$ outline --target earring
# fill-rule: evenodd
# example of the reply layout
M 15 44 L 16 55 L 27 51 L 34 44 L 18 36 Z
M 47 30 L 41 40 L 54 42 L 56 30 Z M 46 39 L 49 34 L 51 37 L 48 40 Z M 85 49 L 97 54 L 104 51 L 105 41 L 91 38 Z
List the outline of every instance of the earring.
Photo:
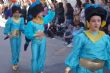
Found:
M 106 21 L 104 19 L 101 24 L 101 27 L 104 27 L 106 25 Z
M 90 26 L 89 22 L 87 20 L 86 23 L 87 28 L 91 27 Z

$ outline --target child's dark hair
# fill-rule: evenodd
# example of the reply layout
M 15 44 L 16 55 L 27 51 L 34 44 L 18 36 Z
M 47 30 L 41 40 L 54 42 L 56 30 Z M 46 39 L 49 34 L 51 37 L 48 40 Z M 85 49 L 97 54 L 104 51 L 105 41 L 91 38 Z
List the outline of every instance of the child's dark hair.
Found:
M 21 9 L 19 5 L 13 5 L 12 8 L 12 13 L 13 15 L 16 11 L 20 11 L 18 12 L 21 13 Z
M 37 15 L 41 12 L 44 11 L 44 8 L 42 4 L 37 4 L 39 5 L 34 5 L 36 6 L 32 7 L 30 12 L 33 17 L 33 18 L 37 16 L 35 15 Z
M 91 17 L 96 15 L 101 17 L 102 20 L 105 20 L 107 15 L 107 11 L 101 7 L 90 6 L 89 8 L 86 8 L 85 13 L 85 17 L 87 21 L 90 21 Z

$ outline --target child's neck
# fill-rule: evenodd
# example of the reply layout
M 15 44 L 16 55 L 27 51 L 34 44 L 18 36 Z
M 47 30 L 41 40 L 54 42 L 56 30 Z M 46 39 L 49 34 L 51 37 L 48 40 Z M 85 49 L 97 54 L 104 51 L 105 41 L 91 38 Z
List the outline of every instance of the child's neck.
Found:
M 33 23 L 34 22 L 38 24 L 43 24 L 43 22 L 44 22 L 42 17 L 37 17 L 33 19 Z
M 97 32 L 99 32 L 99 30 L 95 30 L 89 29 L 88 31 L 92 33 Z
M 20 17 L 21 16 L 13 16 L 14 19 L 18 20 Z

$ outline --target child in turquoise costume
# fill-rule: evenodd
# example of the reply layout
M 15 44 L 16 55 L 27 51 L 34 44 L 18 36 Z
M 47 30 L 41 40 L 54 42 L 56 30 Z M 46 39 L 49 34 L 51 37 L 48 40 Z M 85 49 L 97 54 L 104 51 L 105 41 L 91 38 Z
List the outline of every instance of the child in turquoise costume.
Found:
M 102 31 L 100 31 L 101 24 L 104 19 L 105 19 L 107 14 L 106 10 L 102 9 L 104 8 L 93 6 L 95 5 L 93 5 L 86 8 L 85 13 L 86 20 L 88 21 L 88 30 L 85 31 L 81 33 L 76 36 L 75 35 L 74 42 L 74 46 L 71 52 L 67 58 L 65 62 L 66 66 L 65 71 L 65 73 L 69 73 L 71 70 L 72 69 L 73 69 L 73 73 L 104 73 L 104 68 L 110 69 L 110 37 Z
M 21 32 L 23 32 L 24 28 L 24 19 L 20 17 L 20 15 L 21 9 L 19 5 L 13 5 L 12 10 L 13 16 L 7 20 L 6 25 L 5 23 L 4 34 L 10 38 L 11 51 L 12 55 L 12 64 L 13 64 L 12 68 L 13 70 L 17 70 L 19 61 L 19 57 L 21 44 Z
M 33 16 L 32 18 L 31 12 L 31 9 L 34 5 L 39 4 L 40 4 L 40 0 L 35 1 L 37 2 L 32 3 L 29 7 L 27 17 L 27 23 L 32 20 Z M 25 41 L 26 39 L 24 46 L 24 51 L 26 51 L 28 47 L 30 42 L 32 41 L 26 37 L 25 36 Z M 26 25 L 27 25 L 27 24 L 26 23 Z
M 33 18 L 31 21 L 29 21 L 25 29 L 25 34 L 28 39 L 31 39 L 32 44 L 31 42 L 32 59 L 32 73 L 43 73 L 44 69 L 45 62 L 46 52 L 46 38 L 44 32 L 44 24 L 49 24 L 47 23 L 51 22 L 55 15 L 54 8 L 54 6 L 52 10 L 49 10 L 48 14 L 44 17 L 43 16 L 44 6 L 43 8 L 42 4 L 35 4 L 37 5 L 31 4 L 33 5 L 31 9 L 31 14 Z

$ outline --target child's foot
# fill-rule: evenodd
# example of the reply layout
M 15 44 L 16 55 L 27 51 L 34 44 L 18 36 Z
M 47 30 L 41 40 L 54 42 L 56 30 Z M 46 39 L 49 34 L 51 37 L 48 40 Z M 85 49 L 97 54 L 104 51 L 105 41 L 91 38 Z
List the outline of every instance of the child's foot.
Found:
M 56 38 L 51 38 L 54 39 Z
M 24 44 L 24 51 L 26 51 L 28 47 L 29 44 Z
M 63 43 L 66 45 L 69 43 L 65 42 Z
M 13 65 L 12 68 L 13 71 L 17 71 L 18 67 L 18 65 Z
M 71 48 L 72 46 L 71 42 L 70 44 L 67 45 L 68 48 Z

